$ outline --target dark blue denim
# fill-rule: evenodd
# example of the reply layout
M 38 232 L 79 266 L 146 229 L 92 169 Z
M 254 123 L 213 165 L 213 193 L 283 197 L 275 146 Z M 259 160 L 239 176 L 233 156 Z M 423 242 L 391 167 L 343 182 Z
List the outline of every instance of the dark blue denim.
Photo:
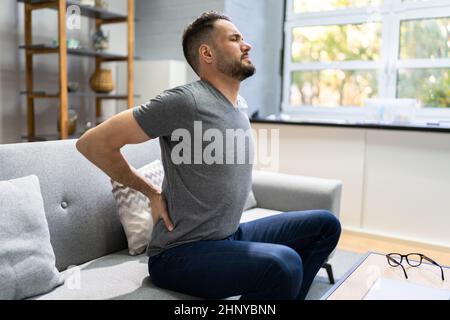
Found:
M 263 300 L 267 299 L 282 300 L 303 300 L 306 296 L 314 278 L 338 242 L 341 231 L 340 221 L 330 212 L 323 209 L 297 212 L 287 212 L 241 224 L 235 233 L 223 240 L 211 240 L 192 242 L 168 249 L 157 255 L 149 258 L 149 273 L 154 284 L 159 287 L 207 299 L 222 299 L 228 297 L 241 295 L 241 300 Z

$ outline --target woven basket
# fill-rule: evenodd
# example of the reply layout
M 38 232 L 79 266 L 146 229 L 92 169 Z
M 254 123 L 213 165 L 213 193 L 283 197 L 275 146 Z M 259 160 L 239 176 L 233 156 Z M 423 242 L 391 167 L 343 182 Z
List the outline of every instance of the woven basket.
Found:
M 99 69 L 91 76 L 90 81 L 90 86 L 92 90 L 98 93 L 109 93 L 114 90 L 114 84 L 113 82 L 111 70 L 107 69 Z

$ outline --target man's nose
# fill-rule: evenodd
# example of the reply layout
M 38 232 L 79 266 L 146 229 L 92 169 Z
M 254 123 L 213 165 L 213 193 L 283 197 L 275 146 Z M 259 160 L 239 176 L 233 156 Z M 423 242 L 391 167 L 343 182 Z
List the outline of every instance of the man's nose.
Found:
M 248 43 L 247 42 L 243 42 L 242 46 L 243 48 L 243 50 L 244 52 L 248 52 L 252 50 L 252 46 Z

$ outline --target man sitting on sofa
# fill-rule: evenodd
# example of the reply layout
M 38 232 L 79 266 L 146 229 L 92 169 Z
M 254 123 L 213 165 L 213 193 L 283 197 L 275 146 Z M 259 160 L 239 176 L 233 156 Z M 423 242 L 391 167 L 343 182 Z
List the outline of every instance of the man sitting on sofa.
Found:
M 337 244 L 341 230 L 339 220 L 331 213 L 324 210 L 289 212 L 240 224 L 241 215 L 251 188 L 252 176 L 251 157 L 246 157 L 245 163 L 229 162 L 205 163 L 204 159 L 197 160 L 207 146 L 201 142 L 199 151 L 192 142 L 192 149 L 184 149 L 183 159 L 193 158 L 191 162 L 174 161 L 179 136 L 173 132 L 187 132 L 194 135 L 200 122 L 202 130 L 212 129 L 224 135 L 229 129 L 247 131 L 251 128 L 248 117 L 241 109 L 242 100 L 238 95 L 241 82 L 256 73 L 250 57 L 251 45 L 245 42 L 241 34 L 227 16 L 211 11 L 204 13 L 188 26 L 183 35 L 183 51 L 188 62 L 201 79 L 198 81 L 166 91 L 147 103 L 119 114 L 84 134 L 76 144 L 78 150 L 89 160 L 114 180 L 143 193 L 150 199 L 151 213 L 155 224 L 147 251 L 149 272 L 153 283 L 160 287 L 208 299 L 217 299 L 240 295 L 242 299 L 304 299 L 315 276 Z M 121 155 L 120 149 L 127 144 L 136 144 L 159 137 L 165 174 L 162 190 L 141 176 Z M 242 146 L 246 155 L 250 154 L 253 147 L 251 139 Z M 224 158 L 235 150 L 223 149 Z

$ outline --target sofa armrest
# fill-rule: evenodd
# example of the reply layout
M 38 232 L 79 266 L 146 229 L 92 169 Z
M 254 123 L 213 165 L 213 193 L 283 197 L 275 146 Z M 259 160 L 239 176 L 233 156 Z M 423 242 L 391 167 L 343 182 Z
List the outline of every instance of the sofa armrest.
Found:
M 342 186 L 342 182 L 337 180 L 310 177 L 254 170 L 253 172 L 253 183 L 252 187 L 257 202 L 257 206 L 263 208 L 281 211 L 299 211 L 319 209 L 329 210 L 339 218 Z

